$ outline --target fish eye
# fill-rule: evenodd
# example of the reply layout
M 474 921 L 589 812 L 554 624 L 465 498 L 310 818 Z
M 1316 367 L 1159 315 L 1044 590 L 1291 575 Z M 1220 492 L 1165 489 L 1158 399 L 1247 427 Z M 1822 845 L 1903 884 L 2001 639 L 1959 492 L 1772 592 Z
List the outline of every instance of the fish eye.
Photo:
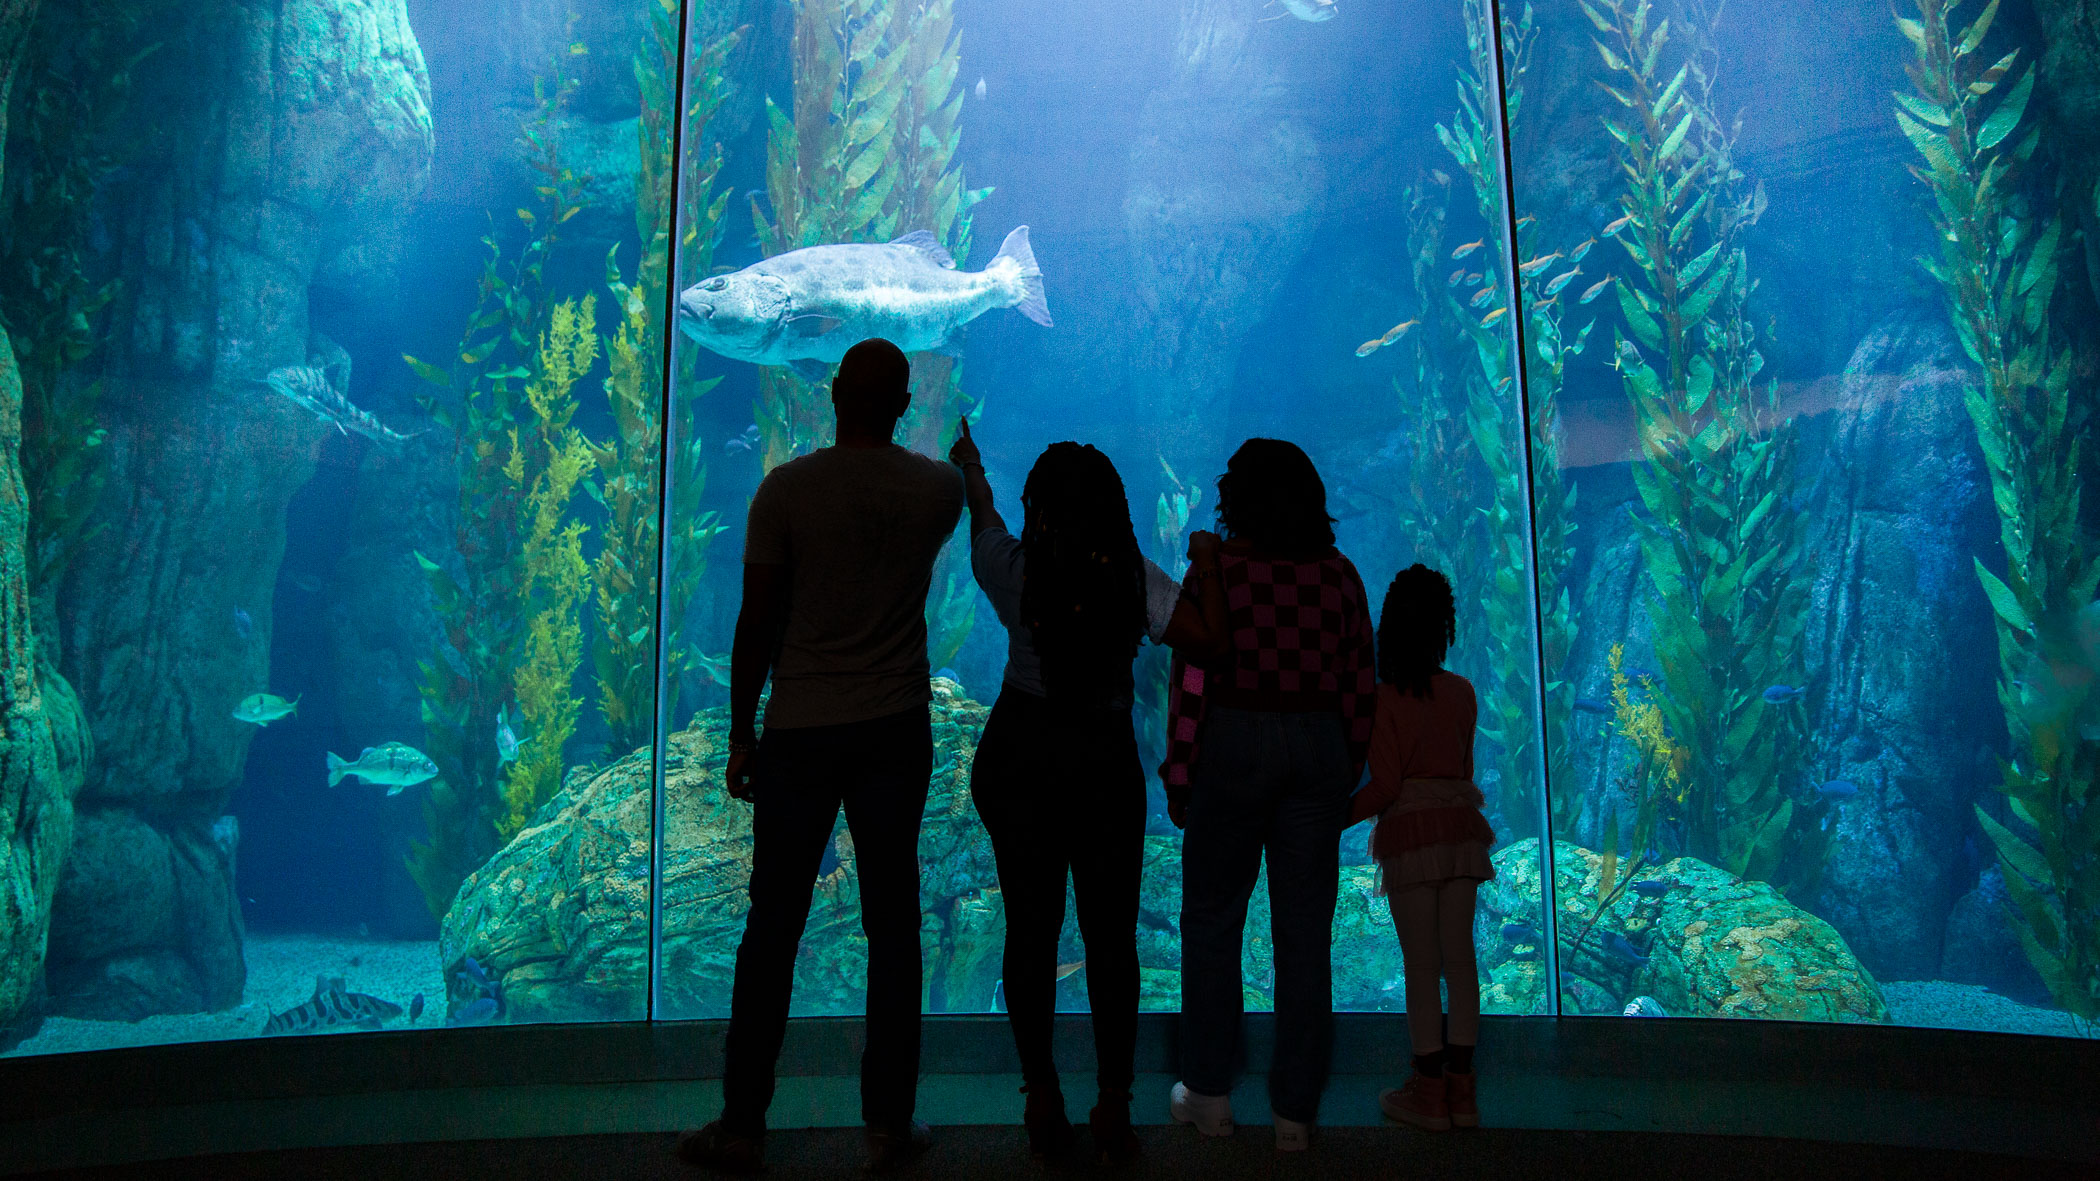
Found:
M 715 291 L 721 291 L 726 289 L 727 285 L 726 277 L 718 277 L 708 280 L 704 285 L 704 290 Z

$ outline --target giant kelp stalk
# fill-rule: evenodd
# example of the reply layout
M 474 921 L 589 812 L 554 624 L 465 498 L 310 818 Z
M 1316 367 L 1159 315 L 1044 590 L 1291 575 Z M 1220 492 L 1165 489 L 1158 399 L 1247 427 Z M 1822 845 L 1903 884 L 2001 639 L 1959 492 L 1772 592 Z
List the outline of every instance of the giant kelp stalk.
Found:
M 1732 158 L 1733 133 L 1712 114 L 1709 56 L 1701 51 L 1698 14 L 1652 23 L 1648 0 L 1584 2 L 1610 82 L 1599 83 L 1618 107 L 1603 127 L 1621 147 L 1623 228 L 1616 236 L 1630 266 L 1615 288 L 1626 331 L 1617 335 L 1614 365 L 1635 411 L 1641 455 L 1632 472 L 1644 513 L 1639 520 L 1662 685 L 1656 699 L 1669 733 L 1684 753 L 1688 851 L 1738 874 L 1799 890 L 1819 871 L 1824 851 L 1818 818 L 1789 798 L 1784 786 L 1800 765 L 1803 716 L 1798 662 L 1807 586 L 1797 575 L 1801 544 L 1798 516 L 1792 509 L 1795 426 L 1778 415 L 1776 381 L 1758 383 L 1763 361 L 1747 308 L 1754 286 L 1742 239 L 1763 209 L 1762 188 L 1750 188 Z
M 1562 729 L 1572 704 L 1572 688 L 1560 676 L 1576 631 L 1564 577 L 1572 556 L 1571 497 L 1558 466 L 1560 359 L 1582 349 L 1587 327 L 1571 341 L 1561 336 L 1559 303 L 1539 290 L 1552 280 L 1542 268 L 1565 256 L 1539 247 L 1535 218 L 1519 226 L 1514 275 L 1510 271 L 1500 145 L 1487 80 L 1495 66 L 1490 7 L 1484 0 L 1468 0 L 1464 12 L 1470 60 L 1457 71 L 1458 110 L 1436 135 L 1466 179 L 1483 238 L 1444 253 L 1448 194 L 1419 186 L 1408 191 L 1410 279 L 1416 295 L 1413 388 L 1395 383 L 1415 425 L 1410 481 L 1421 556 L 1452 572 L 1478 652 L 1483 705 L 1480 733 L 1495 746 L 1502 820 L 1514 834 L 1535 833 L 1540 790 L 1536 742 L 1539 687 L 1533 684 L 1533 592 L 1540 595 L 1545 653 L 1547 748 L 1556 775 L 1568 764 Z M 1512 130 L 1519 125 L 1524 75 L 1534 37 L 1532 10 L 1528 6 L 1502 23 L 1506 64 L 1504 110 Z M 1507 323 L 1512 290 L 1532 322 L 1531 421 L 1524 424 L 1514 386 L 1517 370 Z M 1526 505 L 1524 429 L 1532 432 L 1532 505 Z M 1538 525 L 1536 587 L 1526 511 L 1535 515 Z
M 906 232 L 929 231 L 957 258 L 967 258 L 971 233 L 970 208 L 992 191 L 966 189 L 959 159 L 961 103 L 959 37 L 953 25 L 953 0 L 796 0 L 793 48 L 794 90 L 792 117 L 769 101 L 767 192 L 772 218 L 753 205 L 759 240 L 767 256 L 815 244 L 888 241 Z M 763 370 L 758 415 L 763 465 L 767 468 L 828 441 L 828 392 L 784 369 Z M 912 358 L 915 400 L 903 427 L 907 444 L 935 455 L 945 450 L 960 415 L 981 413 L 981 406 L 961 392 L 959 361 L 929 352 Z M 960 648 L 973 622 L 975 596 L 960 547 L 951 547 L 935 571 L 935 592 L 928 603 L 929 649 L 935 668 L 947 663 Z
M 496 740 L 498 717 L 518 691 L 519 672 L 534 629 L 545 633 L 539 651 L 548 663 L 564 652 L 564 623 L 547 615 L 549 579 L 564 580 L 575 572 L 528 568 L 527 547 L 547 498 L 534 499 L 568 440 L 544 418 L 562 405 L 545 381 L 550 361 L 571 367 L 582 344 L 573 325 L 559 337 L 549 335 L 554 310 L 544 271 L 564 224 L 581 209 L 582 181 L 567 164 L 556 128 L 574 84 L 562 77 L 559 57 L 552 78 L 535 81 L 535 106 L 520 129 L 527 159 L 537 175 L 538 210 L 518 209 L 524 240 L 512 256 L 493 229 L 483 240 L 487 252 L 474 310 L 448 368 L 405 358 L 435 388 L 420 397 L 421 405 L 450 437 L 458 496 L 451 557 L 441 561 L 419 554 L 442 630 L 442 648 L 420 663 L 419 681 L 427 751 L 440 768 L 424 803 L 427 841 L 412 844 L 406 863 L 433 914 L 445 914 L 461 882 L 494 852 L 513 813 L 504 791 L 505 763 Z M 535 747 L 559 759 L 559 736 L 531 733 L 529 721 L 519 754 Z M 548 545 L 534 551 L 539 559 L 562 562 L 567 548 Z M 537 708 L 543 721 L 556 714 L 543 701 Z M 558 347 L 560 359 L 542 355 L 543 344 Z
M 2049 319 L 2063 241 L 2062 218 L 2040 215 L 2019 187 L 2041 137 L 2038 127 L 2021 132 L 2037 71 L 2014 48 L 1991 60 L 1982 51 L 2000 4 L 1991 0 L 1964 29 L 1954 26 L 1956 0 L 1917 0 L 1917 18 L 1896 20 L 1916 55 L 1906 69 L 1916 92 L 1898 95 L 1897 121 L 1925 162 L 1911 170 L 1931 188 L 1938 254 L 1920 263 L 1944 290 L 1955 335 L 1975 370 L 1963 393 L 1990 478 L 2004 562 L 2002 579 L 1979 558 L 1974 565 L 1996 618 L 2000 660 L 1998 687 L 2012 745 L 2000 782 L 2014 823 L 2002 824 L 1978 808 L 1979 821 L 1991 838 L 2019 919 L 2014 930 L 2057 1004 L 2085 1021 L 2100 1019 L 2100 805 L 2100 712 L 2069 698 L 2100 693 L 2090 684 L 2100 556 L 2080 527 L 2079 427 L 2087 419 L 2070 405 L 2072 356 Z M 2082 666 L 2085 681 L 2072 692 L 2062 671 Z
M 131 5 L 44 7 L 11 96 L 4 218 L 0 218 L 0 315 L 10 332 L 22 381 L 22 474 L 29 507 L 28 572 L 32 598 L 44 614 L 71 555 L 93 532 L 87 523 L 104 483 L 99 449 L 106 432 L 97 424 L 102 382 L 90 373 L 92 358 L 105 333 L 104 313 L 120 292 L 117 280 L 97 274 L 90 261 L 97 191 L 118 168 L 135 119 L 127 118 L 132 71 L 156 47 L 143 43 L 143 12 Z
M 714 192 L 723 160 L 722 147 L 707 138 L 708 123 L 728 93 L 722 65 L 742 30 L 702 46 L 690 65 L 683 137 L 690 165 L 673 211 L 673 120 L 680 39 L 675 24 L 678 0 L 654 0 L 649 48 L 633 60 L 640 97 L 636 221 L 639 255 L 632 284 L 609 253 L 606 282 L 618 314 L 604 387 L 616 431 L 592 449 L 600 480 L 587 486 L 605 512 L 603 539 L 595 564 L 595 633 L 591 655 L 601 709 L 615 753 L 635 750 L 651 741 L 652 708 L 674 717 L 682 676 L 699 663 L 699 651 L 683 644 L 668 648 L 659 704 L 655 670 L 655 612 L 659 592 L 679 611 L 692 601 L 705 570 L 709 544 L 722 528 L 716 514 L 699 508 L 707 475 L 705 445 L 689 419 L 668 456 L 671 503 L 662 506 L 671 528 L 668 546 L 660 546 L 662 337 L 669 294 L 710 271 L 729 194 Z M 693 408 L 720 378 L 679 380 L 674 391 L 673 411 Z M 669 276 L 672 233 L 680 233 L 678 283 Z M 668 549 L 668 576 L 659 587 L 658 566 L 662 549 Z

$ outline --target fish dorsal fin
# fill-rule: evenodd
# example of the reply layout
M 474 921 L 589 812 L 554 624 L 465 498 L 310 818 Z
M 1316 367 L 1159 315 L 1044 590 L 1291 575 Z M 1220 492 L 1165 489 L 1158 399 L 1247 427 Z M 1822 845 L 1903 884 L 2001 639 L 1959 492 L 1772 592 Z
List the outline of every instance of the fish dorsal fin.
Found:
M 359 757 L 359 762 L 375 753 L 376 748 L 369 746 L 364 748 Z
M 919 251 L 937 266 L 948 269 L 956 268 L 956 261 L 949 252 L 929 230 L 916 230 L 893 240 L 889 245 L 910 247 Z

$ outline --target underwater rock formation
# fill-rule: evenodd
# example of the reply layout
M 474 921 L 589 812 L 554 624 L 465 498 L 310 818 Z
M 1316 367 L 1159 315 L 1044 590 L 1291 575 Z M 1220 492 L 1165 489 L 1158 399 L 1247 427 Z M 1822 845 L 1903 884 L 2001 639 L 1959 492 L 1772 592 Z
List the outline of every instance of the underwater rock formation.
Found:
M 42 984 L 52 904 L 73 832 L 73 803 L 89 749 L 74 691 L 52 667 L 52 645 L 38 635 L 28 582 L 27 516 L 19 454 L 22 417 L 22 387 L 14 347 L 4 326 L 0 326 L 0 487 L 10 491 L 0 497 L 0 1047 L 13 1042 L 16 1022 L 37 999 Z M 0 0 L 0 141 L 5 139 L 10 90 L 38 8 L 36 0 Z
M 1146 432 L 1178 466 L 1186 458 L 1214 462 L 1229 449 L 1222 429 L 1243 345 L 1311 243 L 1324 206 L 1326 179 L 1317 139 L 1309 128 L 1284 110 L 1284 86 L 1248 39 L 1259 16 L 1255 6 L 1222 0 L 1182 0 L 1172 73 L 1147 99 L 1131 146 L 1123 210 L 1132 255 L 1129 285 L 1137 304 L 1124 330 L 1136 346 L 1127 362 Z
M 225 5 L 176 10 L 138 94 L 159 129 L 109 196 L 115 266 L 131 299 L 113 327 L 108 378 L 108 491 L 98 511 L 108 526 L 80 554 L 60 595 L 65 670 L 75 681 L 101 753 L 82 791 L 79 833 L 55 906 L 51 988 L 59 1011 L 101 1017 L 220 1008 L 241 997 L 239 922 L 228 855 L 209 833 L 239 781 L 252 728 L 231 718 L 229 705 L 269 684 L 270 608 L 289 498 L 312 473 L 327 427 L 256 384 L 271 369 L 339 355 L 309 324 L 310 287 L 353 296 L 390 279 L 400 227 L 427 174 L 432 147 L 427 81 L 402 0 L 289 0 L 265 10 Z M 166 899 L 172 914 L 114 920 L 101 909 L 112 891 Z
M 635 1020 L 647 1013 L 650 768 L 646 749 L 594 773 L 575 773 L 517 837 L 464 883 L 444 922 L 439 950 L 450 979 L 471 956 L 496 984 L 504 1020 Z M 736 951 L 746 911 L 752 837 L 750 807 L 727 798 L 722 776 L 727 756 L 727 710 L 703 710 L 687 729 L 670 737 L 667 755 L 660 990 L 665 1013 L 694 1018 L 726 1015 Z M 953 681 L 934 681 L 935 768 L 919 843 L 927 1004 L 932 1011 L 986 1011 L 991 1008 L 1004 927 L 991 848 L 968 797 L 969 762 L 989 708 L 964 697 Z M 796 1013 L 858 1011 L 867 962 L 850 834 L 839 828 L 835 865 L 818 880 L 796 970 Z M 479 996 L 456 989 L 448 1003 L 456 1010 Z
M 1688 856 L 1640 869 L 1634 880 L 1668 886 L 1654 893 L 1622 887 L 1594 922 L 1604 858 L 1569 842 L 1554 843 L 1554 871 L 1559 902 L 1560 965 L 1568 987 L 1568 1012 L 1615 1013 L 1637 996 L 1652 996 L 1672 1016 L 1885 1022 L 1888 1009 L 1877 984 L 1830 925 L 1783 899 L 1764 883 L 1745 881 Z M 1481 890 L 1478 944 L 1481 970 L 1488 980 L 1482 1003 L 1489 1011 L 1532 1011 L 1546 983 L 1536 944 L 1539 916 L 1539 843 L 1527 838 L 1493 854 L 1498 878 Z M 1528 940 L 1515 929 L 1534 932 Z
M 1835 433 L 1810 511 L 1816 521 L 1807 565 L 1817 572 L 1805 638 L 1805 668 L 1814 671 L 1816 759 L 1789 787 L 1804 798 L 1815 785 L 1838 778 L 1857 785 L 1857 794 L 1831 803 L 1832 843 L 1821 885 L 1806 902 L 1842 932 L 1861 960 L 1885 978 L 1929 978 L 1940 968 L 1942 931 L 1957 897 L 1974 884 L 1975 866 L 1958 855 L 1967 838 L 1980 845 L 1970 807 L 1992 796 L 1989 782 L 2005 740 L 1992 677 L 1996 653 L 1990 609 L 1972 569 L 1972 554 L 1989 553 L 1996 540 L 1989 487 L 1961 391 L 1969 370 L 1941 314 L 1896 312 L 1862 340 L 1846 367 L 1835 413 Z M 1979 719 L 1975 726 L 1948 726 L 1948 718 Z

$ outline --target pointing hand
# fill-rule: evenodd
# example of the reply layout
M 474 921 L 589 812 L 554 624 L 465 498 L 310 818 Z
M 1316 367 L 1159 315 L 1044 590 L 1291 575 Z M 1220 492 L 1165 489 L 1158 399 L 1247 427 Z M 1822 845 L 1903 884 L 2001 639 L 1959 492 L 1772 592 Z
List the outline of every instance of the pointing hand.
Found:
M 981 457 L 977 446 L 971 436 L 968 418 L 959 419 L 959 433 L 949 452 L 950 461 L 960 467 L 964 467 L 975 464 L 981 467 Z

